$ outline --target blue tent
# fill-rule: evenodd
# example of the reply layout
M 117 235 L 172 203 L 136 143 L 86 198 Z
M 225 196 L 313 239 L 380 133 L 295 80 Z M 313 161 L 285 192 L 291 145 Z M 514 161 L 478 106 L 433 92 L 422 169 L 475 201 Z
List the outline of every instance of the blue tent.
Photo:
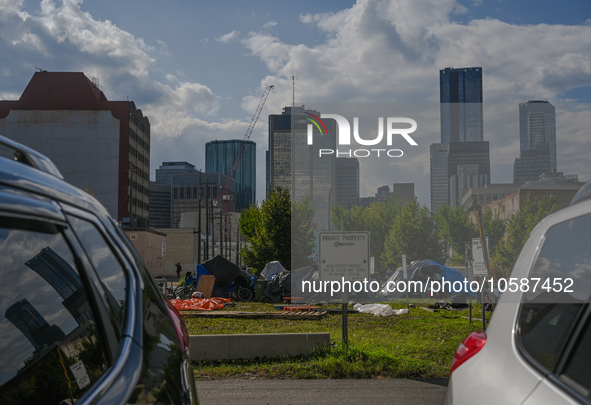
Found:
M 469 288 L 465 288 L 464 282 L 465 278 L 461 272 L 428 259 L 419 261 L 412 262 L 410 266 L 407 266 L 407 273 L 410 281 L 425 281 L 424 277 L 422 277 L 422 274 L 425 270 L 425 266 L 438 266 L 441 279 L 435 280 L 431 279 L 430 281 L 436 281 L 440 282 L 444 279 L 445 281 L 446 291 L 449 291 L 447 281 L 449 281 L 451 285 L 452 294 L 462 293 L 470 295 L 476 293 Z M 399 292 L 397 291 L 391 292 L 386 289 L 388 282 L 396 283 L 404 279 L 403 268 L 399 267 L 395 272 L 382 287 L 382 296 L 390 298 L 400 298 L 405 296 L 405 292 Z M 461 288 L 454 288 L 453 284 L 458 280 L 461 284 Z M 420 295 L 422 296 L 426 296 L 424 290 Z M 457 282 L 455 287 L 458 287 Z

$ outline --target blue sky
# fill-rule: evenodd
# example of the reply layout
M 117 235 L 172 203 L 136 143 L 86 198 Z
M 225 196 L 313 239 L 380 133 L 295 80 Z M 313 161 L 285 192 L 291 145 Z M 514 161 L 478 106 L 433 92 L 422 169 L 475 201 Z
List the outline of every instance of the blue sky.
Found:
M 438 70 L 445 67 L 483 66 L 485 103 L 516 103 L 534 99 L 591 103 L 591 3 L 587 0 L 548 1 L 542 0 L 404 0 L 314 1 L 135 1 L 40 1 L 2 0 L 0 4 L 0 99 L 18 99 L 37 67 L 52 71 L 85 71 L 89 77 L 98 77 L 108 100 L 132 99 L 152 123 L 151 174 L 164 161 L 185 160 L 204 169 L 204 143 L 213 139 L 242 139 L 265 86 L 275 85 L 251 139 L 257 143 L 257 199 L 263 200 L 265 171 L 264 152 L 267 148 L 267 116 L 292 103 L 290 76 L 296 75 L 296 103 L 347 103 L 438 102 Z M 439 140 L 429 138 L 420 143 L 420 150 L 397 174 L 368 173 L 361 192 L 363 197 L 375 192 L 377 187 L 394 182 L 413 182 L 420 202 L 429 206 L 429 144 Z M 580 129 L 559 139 L 558 170 L 578 174 L 584 180 L 591 178 L 586 162 L 588 132 Z M 484 137 L 491 142 L 492 182 L 511 182 L 512 161 L 519 155 L 517 133 L 495 134 L 495 138 Z M 490 127 L 485 118 L 485 131 Z

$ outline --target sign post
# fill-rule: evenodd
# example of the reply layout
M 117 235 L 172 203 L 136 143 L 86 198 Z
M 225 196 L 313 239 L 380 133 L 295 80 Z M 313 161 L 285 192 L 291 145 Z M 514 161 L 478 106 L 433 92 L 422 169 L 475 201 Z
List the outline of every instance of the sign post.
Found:
M 331 297 L 333 292 L 341 292 L 342 301 L 343 339 L 344 344 L 348 344 L 347 316 L 348 310 L 347 304 L 349 292 L 361 292 L 364 285 L 368 286 L 370 277 L 370 260 L 369 256 L 370 239 L 369 232 L 319 232 L 319 280 L 326 285 L 331 285 Z M 339 291 L 332 290 L 335 285 L 339 285 Z M 357 291 L 356 286 L 361 286 Z
M 480 238 L 473 238 L 472 241 L 473 272 L 473 276 L 482 276 L 481 282 L 484 283 L 484 279 L 489 275 L 487 265 L 487 261 L 485 261 L 485 255 Z M 486 329 L 485 324 L 485 309 L 484 294 L 484 290 L 482 287 L 481 292 L 482 325 L 484 331 Z M 485 240 L 486 246 L 486 251 L 488 254 L 488 236 Z
M 408 287 L 408 277 L 407 270 L 406 255 L 402 253 L 403 272 L 405 282 Z M 406 288 L 406 297 L 407 309 L 409 309 L 409 303 L 408 288 Z

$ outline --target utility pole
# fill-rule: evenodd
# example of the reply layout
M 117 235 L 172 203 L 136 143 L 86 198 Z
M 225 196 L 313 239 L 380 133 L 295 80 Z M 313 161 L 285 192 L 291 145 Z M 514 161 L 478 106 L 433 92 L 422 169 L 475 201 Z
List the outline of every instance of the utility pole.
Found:
M 201 242 L 202 244 L 201 237 L 201 205 L 202 201 L 201 196 L 202 192 L 201 187 L 202 187 L 201 182 L 201 170 L 199 173 L 199 186 L 198 190 L 199 196 L 198 202 L 199 206 L 198 211 L 198 233 L 199 231 L 198 240 L 198 264 L 201 264 Z
M 205 197 L 206 219 L 206 231 L 205 252 L 205 259 L 206 261 L 209 257 L 209 197 L 209 182 L 210 181 L 206 180 Z

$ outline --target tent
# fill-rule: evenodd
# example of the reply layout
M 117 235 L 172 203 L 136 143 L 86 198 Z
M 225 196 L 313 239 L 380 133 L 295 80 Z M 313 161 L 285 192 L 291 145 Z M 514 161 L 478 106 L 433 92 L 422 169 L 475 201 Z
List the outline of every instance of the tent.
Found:
M 269 281 L 272 280 L 276 273 L 277 274 L 286 271 L 286 270 L 281 264 L 279 261 L 274 261 L 267 263 L 265 267 L 261 273 L 261 277 L 262 277 Z
M 429 284 L 435 281 L 441 283 L 444 278 L 447 286 L 447 281 L 451 282 L 452 290 L 451 294 L 463 294 L 470 295 L 475 293 L 464 285 L 465 278 L 461 272 L 455 269 L 448 267 L 427 259 L 419 261 L 412 262 L 410 266 L 407 266 L 407 274 L 410 281 L 419 281 L 425 283 L 429 280 Z M 405 296 L 406 292 L 394 291 L 392 292 L 387 289 L 388 283 L 396 283 L 404 280 L 403 268 L 399 267 L 394 273 L 382 286 L 381 295 L 388 298 L 401 298 Z M 417 297 L 425 297 L 427 288 L 423 288 L 423 291 L 419 292 L 409 291 L 411 296 Z M 458 281 L 462 284 L 461 288 L 454 288 L 453 284 Z M 446 290 L 449 294 L 449 290 L 446 286 Z M 457 282 L 455 287 L 458 287 Z
M 301 280 L 308 280 L 318 276 L 317 270 L 311 266 L 307 266 L 290 272 L 287 270 L 277 274 L 267 285 L 267 286 L 263 292 L 261 299 L 262 302 L 273 303 L 282 303 L 285 297 L 292 297 L 292 286 L 296 287 L 296 291 L 293 291 L 298 297 L 301 293 L 297 287 L 301 285 Z
M 203 275 L 214 275 L 216 280 L 212 294 L 214 296 L 221 296 L 225 297 L 229 296 L 239 287 L 245 287 L 253 290 L 252 286 L 254 277 L 249 273 L 242 270 L 237 266 L 220 255 L 218 255 L 213 258 L 202 263 L 197 266 L 196 285 L 199 283 L 199 278 Z

